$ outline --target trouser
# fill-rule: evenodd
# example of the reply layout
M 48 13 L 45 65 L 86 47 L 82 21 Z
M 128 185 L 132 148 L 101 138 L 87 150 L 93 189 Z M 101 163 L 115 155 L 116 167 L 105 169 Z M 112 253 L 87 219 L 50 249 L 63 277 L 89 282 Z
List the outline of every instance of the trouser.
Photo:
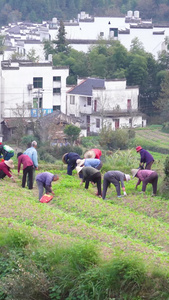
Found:
M 2 171 L 4 170 L 0 170 L 0 179 L 2 179 L 7 175 Z
M 67 169 L 67 173 L 68 175 L 72 175 L 72 171 L 74 170 L 77 165 L 76 163 L 74 164 L 68 164 Z
M 120 182 L 115 178 L 112 178 L 111 176 L 111 181 L 109 175 L 107 174 L 104 175 L 103 186 L 103 191 L 102 198 L 105 199 L 107 191 L 107 189 L 111 182 L 114 186 L 115 186 L 116 190 L 118 196 L 122 195 L 121 194 Z
M 90 177 L 90 181 L 96 183 L 97 185 L 97 190 L 98 190 L 97 194 L 101 196 L 101 173 L 99 172 L 95 174 L 94 174 Z M 86 188 L 88 188 L 86 184 L 85 187 Z
M 31 189 L 33 188 L 33 166 L 30 166 L 26 167 L 23 171 L 22 183 L 22 187 L 25 188 L 26 178 L 27 174 L 28 176 L 28 188 Z
M 33 171 L 32 180 L 32 189 L 33 187 L 33 186 L 35 178 L 35 168 L 33 165 L 33 169 L 32 173 Z M 27 185 L 29 189 L 29 176 L 27 176 Z
M 145 169 L 151 170 L 152 165 L 154 162 L 155 161 L 151 161 L 150 163 L 146 165 Z
M 154 171 L 150 176 L 146 177 L 147 178 L 143 181 L 142 190 L 144 192 L 145 192 L 147 184 L 150 183 L 152 184 L 153 188 L 153 194 L 156 194 L 157 192 L 157 186 L 158 178 L 158 174 Z
M 42 198 L 44 189 L 45 188 L 45 190 L 46 194 L 48 192 L 46 188 L 45 187 L 45 184 L 40 181 L 36 180 L 37 186 L 38 186 L 39 194 L 39 200 Z

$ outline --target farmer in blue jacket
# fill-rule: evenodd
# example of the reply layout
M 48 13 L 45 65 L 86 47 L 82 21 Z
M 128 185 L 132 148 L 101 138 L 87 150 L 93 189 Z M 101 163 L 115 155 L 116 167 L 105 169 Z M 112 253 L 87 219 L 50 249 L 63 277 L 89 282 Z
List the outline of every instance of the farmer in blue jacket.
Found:
M 143 168 L 145 163 L 146 164 L 145 169 L 146 169 L 150 170 L 152 166 L 153 162 L 154 164 L 154 159 L 152 155 L 146 150 L 141 147 L 142 146 L 137 146 L 136 149 L 137 152 L 139 152 L 141 157 L 140 162 L 140 167 L 142 166 Z
M 81 159 L 79 155 L 79 154 L 72 152 L 68 152 L 70 153 L 65 153 L 62 157 L 62 159 L 63 163 L 68 165 L 67 168 L 67 173 L 68 175 L 72 175 L 72 171 L 76 168 L 77 164 L 77 162 L 76 164 L 77 159 Z

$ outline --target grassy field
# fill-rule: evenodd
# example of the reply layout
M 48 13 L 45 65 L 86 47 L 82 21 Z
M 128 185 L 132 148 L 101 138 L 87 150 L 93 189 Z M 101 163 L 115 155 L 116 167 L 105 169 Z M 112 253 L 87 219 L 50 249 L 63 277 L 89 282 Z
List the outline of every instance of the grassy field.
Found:
M 57 171 L 60 177 L 59 181 L 52 184 L 55 195 L 53 200 L 47 204 L 43 204 L 38 201 L 38 191 L 36 186 L 31 190 L 21 188 L 21 176 L 17 178 L 17 171 L 14 172 L 17 183 L 11 183 L 9 177 L 0 182 L 0 188 L 1 192 L 0 203 L 1 228 L 0 245 L 1 252 L 0 257 L 0 300 L 7 299 L 17 300 L 22 299 L 71 299 L 101 299 L 130 299 L 134 300 L 149 299 L 169 299 L 169 217 L 169 201 L 162 198 L 158 188 L 158 197 L 151 197 L 152 191 L 151 185 L 147 187 L 146 195 L 140 194 L 141 185 L 136 192 L 134 188 L 137 180 L 133 179 L 126 184 L 127 197 L 117 198 L 114 186 L 109 187 L 107 195 L 108 200 L 103 200 L 95 196 L 96 187 L 90 185 L 89 189 L 85 191 L 84 186 L 80 186 L 80 181 L 75 171 L 72 176 L 66 175 L 65 168 Z M 63 254 L 65 249 L 70 249 L 74 245 L 84 245 L 89 248 L 87 254 L 89 258 L 93 248 L 97 250 L 97 262 L 92 263 L 92 268 L 87 269 L 88 276 L 82 272 L 78 273 L 78 286 L 82 286 L 80 292 L 74 291 L 70 297 L 70 292 L 76 285 L 75 281 L 76 275 L 68 272 L 72 283 L 66 284 L 58 287 L 59 275 L 55 277 L 55 286 L 50 293 L 44 291 L 31 297 L 31 293 L 25 286 L 25 280 L 34 290 L 33 279 L 30 274 L 34 273 L 34 282 L 42 282 L 41 290 L 47 283 L 43 273 L 54 278 L 55 268 L 63 271 L 64 262 L 61 268 L 60 257 L 57 262 L 49 254 L 49 250 L 57 246 Z M 96 273 L 98 279 L 101 273 L 100 265 L 111 262 L 117 258 L 122 262 L 125 278 L 116 293 L 112 291 L 103 295 L 104 284 L 101 291 L 97 289 L 103 284 L 103 276 L 100 282 L 96 284 Z M 139 157 L 134 150 L 123 151 L 122 158 L 117 150 L 112 159 L 107 157 L 107 161 L 110 170 L 117 169 L 126 171 L 138 167 Z M 144 266 L 147 280 L 143 284 L 136 274 L 136 265 L 131 271 L 135 270 L 134 276 L 128 285 L 126 291 L 126 276 L 123 259 L 127 258 L 127 263 L 132 257 L 134 265 L 138 261 L 140 266 Z M 159 186 L 164 178 L 163 165 L 166 155 L 153 152 L 155 162 L 153 168 L 159 173 Z M 89 294 L 85 291 L 87 283 L 93 284 Z M 29 267 L 22 262 L 25 257 L 30 257 Z M 37 256 L 40 260 L 39 265 L 43 272 L 39 273 Z M 16 244 L 21 246 L 23 251 L 19 252 Z M 7 264 L 7 259 L 11 260 L 12 268 Z M 49 171 L 56 173 L 52 168 L 48 166 Z M 29 295 L 23 297 L 25 290 Z M 61 292 L 67 288 L 67 294 Z M 146 130 L 139 130 L 145 134 Z M 49 256 L 52 261 L 47 261 Z M 120 163 L 123 156 L 123 164 Z M 43 171 L 43 163 L 40 170 Z M 75 246 L 77 250 L 81 246 Z M 70 253 L 63 257 L 69 257 Z M 17 262 L 17 268 L 13 261 Z M 13 268 L 15 275 L 11 273 Z M 147 283 L 150 278 L 151 284 Z M 71 269 L 69 265 L 66 270 Z M 29 277 L 27 273 L 29 268 Z

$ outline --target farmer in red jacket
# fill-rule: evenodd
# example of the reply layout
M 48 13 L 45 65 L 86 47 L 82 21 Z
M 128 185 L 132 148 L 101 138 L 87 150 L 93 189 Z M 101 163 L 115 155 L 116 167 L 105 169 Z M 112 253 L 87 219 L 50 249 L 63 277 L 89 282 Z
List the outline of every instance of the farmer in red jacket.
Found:
M 96 148 L 92 149 L 88 151 L 84 154 L 84 158 L 93 158 L 100 159 L 101 155 L 102 155 L 102 151 L 99 149 L 94 149 Z
M 12 173 L 10 169 L 13 169 L 14 167 L 14 165 L 12 159 L 10 159 L 6 161 L 0 163 L 0 179 L 3 179 L 6 175 L 14 181 L 12 182 L 15 182 L 15 178 L 14 180 Z
M 24 154 L 21 152 L 20 151 L 17 155 L 18 161 L 18 176 L 20 173 L 20 168 L 22 163 L 23 165 L 23 172 L 22 183 L 22 187 L 25 188 L 26 181 L 26 177 L 28 173 L 28 180 L 29 184 L 28 187 L 29 189 L 33 189 L 33 166 L 34 168 L 33 162 L 29 156 L 25 154 Z

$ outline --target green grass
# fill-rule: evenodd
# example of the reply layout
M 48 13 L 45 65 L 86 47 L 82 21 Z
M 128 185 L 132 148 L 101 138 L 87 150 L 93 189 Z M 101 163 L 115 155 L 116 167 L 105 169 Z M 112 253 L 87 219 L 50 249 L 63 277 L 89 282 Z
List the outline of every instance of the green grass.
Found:
M 50 164 L 46 166 L 41 162 L 39 172 L 46 170 L 59 174 L 60 178 L 53 186 L 55 195 L 52 201 L 47 204 L 43 204 L 38 201 L 38 191 L 36 186 L 31 190 L 21 188 L 21 177 L 17 177 L 17 170 L 13 170 L 17 182 L 13 184 L 8 177 L 0 182 L 1 195 L 0 200 L 1 209 L 0 255 L 0 300 L 10 299 L 17 300 L 29 299 L 44 300 L 55 299 L 108 300 L 112 299 L 127 300 L 156 299 L 169 300 L 169 218 L 169 201 L 160 196 L 160 186 L 164 178 L 163 166 L 166 155 L 156 152 L 152 152 L 155 159 L 153 167 L 159 174 L 159 184 L 157 197 L 151 198 L 152 188 L 149 184 L 145 195 L 139 194 L 141 185 L 136 192 L 134 188 L 137 180 L 134 179 L 125 184 L 127 196 L 118 199 L 113 185 L 108 189 L 106 201 L 95 196 L 96 188 L 90 185 L 88 191 L 83 188 L 75 170 L 71 176 L 66 175 L 66 166 L 59 162 L 54 166 Z M 110 156 L 105 158 L 103 173 L 107 170 L 119 170 L 130 173 L 130 169 L 138 167 L 140 157 L 134 149 L 123 151 L 116 151 Z

